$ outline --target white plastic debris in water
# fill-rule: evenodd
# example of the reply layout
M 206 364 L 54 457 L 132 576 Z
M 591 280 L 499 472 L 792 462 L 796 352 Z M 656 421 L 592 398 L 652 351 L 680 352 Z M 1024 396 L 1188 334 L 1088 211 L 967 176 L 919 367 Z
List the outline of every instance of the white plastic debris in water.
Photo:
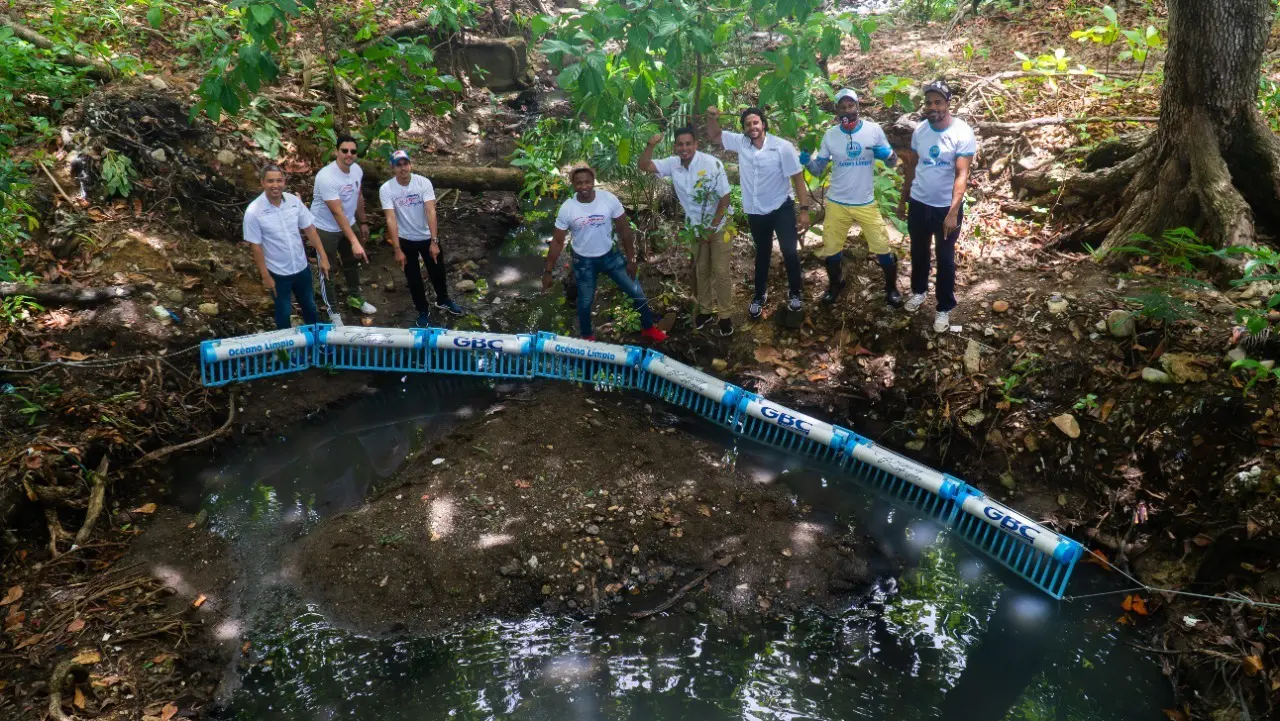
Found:
M 434 466 L 439 466 L 445 462 L 445 458 L 441 457 L 433 459 L 432 464 Z
M 1197 618 L 1191 615 L 1187 615 L 1182 618 L 1185 625 L 1189 628 L 1194 628 L 1200 623 L 1200 619 Z

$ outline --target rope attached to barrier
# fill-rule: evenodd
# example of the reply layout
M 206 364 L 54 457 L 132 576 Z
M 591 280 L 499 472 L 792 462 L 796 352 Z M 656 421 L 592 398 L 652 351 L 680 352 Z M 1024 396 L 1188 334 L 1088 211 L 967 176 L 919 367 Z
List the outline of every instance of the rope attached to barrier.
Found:
M 72 361 L 63 359 L 58 359 L 51 361 L 29 361 L 20 359 L 6 360 L 4 366 L 0 366 L 0 373 L 25 374 L 32 374 L 51 367 L 60 367 L 84 370 L 107 369 L 143 361 L 163 361 L 199 350 L 201 346 L 198 344 L 172 353 L 160 354 L 137 355 L 118 358 L 109 358 L 98 360 Z M 9 364 L 32 365 L 32 368 L 13 368 Z
M 1274 603 L 1254 600 L 1242 594 L 1234 592 L 1226 596 L 1218 596 L 1153 586 L 1146 584 L 1119 568 L 1097 553 L 1089 553 L 1092 558 L 1137 585 L 1131 588 L 1078 595 L 1064 595 L 1062 601 L 1075 601 L 1090 598 L 1139 592 L 1159 593 L 1198 598 L 1204 600 L 1242 604 L 1254 607 L 1280 610 L 1280 603 Z

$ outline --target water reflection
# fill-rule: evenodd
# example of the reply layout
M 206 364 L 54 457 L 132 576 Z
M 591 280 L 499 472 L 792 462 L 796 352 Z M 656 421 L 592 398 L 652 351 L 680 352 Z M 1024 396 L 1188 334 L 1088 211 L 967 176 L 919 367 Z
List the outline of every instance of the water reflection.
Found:
M 421 384 L 390 384 L 373 397 L 203 474 L 212 525 L 233 540 L 247 577 L 234 620 L 239 637 L 252 642 L 249 652 L 232 671 L 220 718 L 241 720 L 380 719 L 823 719 L 1005 721 L 1157 720 L 1169 693 L 1156 665 L 1126 645 L 1115 624 L 1114 598 L 1081 605 L 1054 603 L 955 542 L 938 524 L 917 518 L 841 480 L 748 444 L 727 445 L 739 466 L 762 483 L 785 483 L 812 512 L 814 523 L 837 523 L 873 540 L 886 560 L 872 572 L 882 577 L 873 591 L 836 617 L 810 613 L 773 622 L 716 627 L 700 597 L 701 615 L 678 614 L 637 622 L 612 617 L 588 622 L 537 615 L 511 620 L 484 620 L 446 634 L 428 637 L 369 637 L 336 628 L 298 598 L 287 581 L 283 545 L 322 516 L 352 507 L 397 472 L 422 443 L 445 432 L 461 415 L 482 413 L 495 393 L 482 384 L 425 379 Z M 1085 568 L 1072 589 L 1081 594 L 1106 580 L 1089 576 Z M 715 430 L 694 426 L 699 435 L 716 436 Z

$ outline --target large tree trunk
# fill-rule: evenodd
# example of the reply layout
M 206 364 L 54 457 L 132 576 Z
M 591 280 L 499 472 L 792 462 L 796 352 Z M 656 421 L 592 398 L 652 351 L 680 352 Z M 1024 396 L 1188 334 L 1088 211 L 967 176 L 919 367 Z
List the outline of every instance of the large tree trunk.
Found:
M 1255 237 L 1255 218 L 1272 225 L 1280 216 L 1280 141 L 1257 112 L 1256 101 L 1260 64 L 1273 20 L 1271 0 L 1169 0 L 1169 48 L 1165 66 L 1159 126 L 1148 145 L 1124 165 L 1132 177 L 1122 197 L 1122 208 L 1103 245 L 1104 250 L 1127 244 L 1133 233 L 1156 235 L 1168 228 L 1186 226 L 1195 229 L 1206 242 L 1219 247 L 1253 244 Z

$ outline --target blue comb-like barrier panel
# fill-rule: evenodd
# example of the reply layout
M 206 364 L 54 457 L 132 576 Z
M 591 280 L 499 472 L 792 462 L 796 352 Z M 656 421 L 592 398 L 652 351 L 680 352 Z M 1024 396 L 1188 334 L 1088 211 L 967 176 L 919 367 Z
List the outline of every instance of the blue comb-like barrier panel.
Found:
M 201 343 L 201 375 L 205 386 L 216 386 L 316 367 L 342 369 L 455 374 L 499 378 L 551 378 L 589 385 L 598 390 L 637 389 L 689 410 L 744 437 L 843 469 L 884 495 L 951 528 L 957 536 L 1055 598 L 1061 598 L 1083 550 L 1079 544 L 1036 523 L 962 481 L 886 449 L 848 429 L 807 416 L 649 349 L 590 341 L 543 332 L 532 334 L 501 334 L 441 329 L 408 329 L 335 326 L 322 324 Z

